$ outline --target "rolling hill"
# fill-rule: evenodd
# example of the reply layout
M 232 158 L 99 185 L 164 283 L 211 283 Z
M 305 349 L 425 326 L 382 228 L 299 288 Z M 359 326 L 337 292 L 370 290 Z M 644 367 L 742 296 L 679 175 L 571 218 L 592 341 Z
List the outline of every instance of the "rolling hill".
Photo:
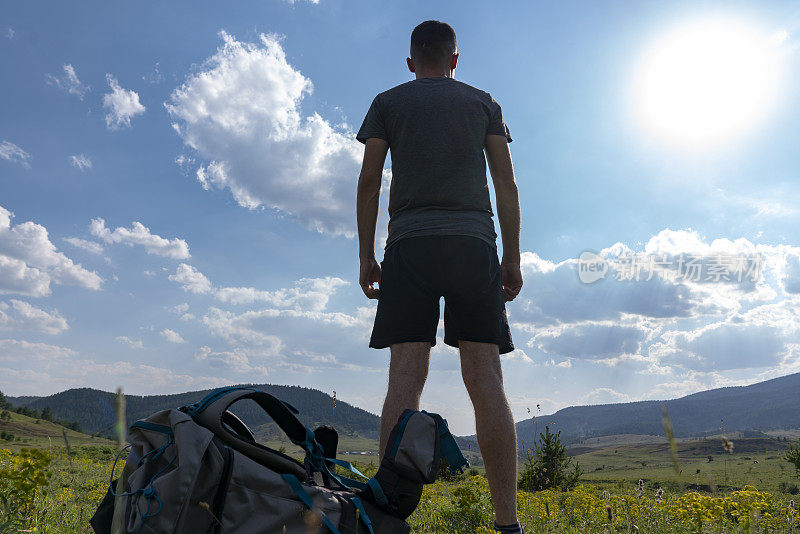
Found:
M 662 409 L 667 408 L 677 438 L 699 438 L 724 432 L 761 431 L 780 429 L 800 429 L 800 373 L 747 386 L 719 388 L 669 400 L 568 407 L 554 413 L 517 422 L 518 442 L 530 447 L 547 425 L 560 432 L 564 443 L 575 446 L 589 439 L 604 436 L 619 436 L 622 442 L 641 441 L 645 436 L 664 436 Z M 255 386 L 288 402 L 300 410 L 300 418 L 308 426 L 332 423 L 342 435 L 377 438 L 379 419 L 376 415 L 338 400 L 334 414 L 332 397 L 320 391 L 303 387 L 264 384 Z M 114 420 L 114 393 L 85 388 L 70 390 L 46 397 L 20 397 L 7 399 L 14 404 L 40 410 L 49 405 L 56 419 L 79 422 L 84 431 L 92 433 L 107 433 Z M 157 411 L 193 403 L 203 397 L 209 390 L 170 395 L 142 396 L 127 395 L 128 424 Z M 254 403 L 247 401 L 233 410 L 248 423 L 262 440 L 279 439 L 280 433 Z M 477 450 L 474 435 L 456 438 L 462 449 Z
M 746 386 L 720 388 L 697 393 L 673 400 L 649 401 L 564 408 L 551 415 L 543 415 L 517 423 L 518 442 L 532 445 L 547 425 L 553 430 L 560 430 L 563 441 L 570 445 L 591 437 L 627 434 L 664 436 L 662 409 L 667 409 L 677 438 L 700 437 L 727 432 L 754 430 L 762 431 L 800 428 L 800 373 L 798 373 Z
M 342 435 L 358 435 L 371 438 L 377 437 L 379 421 L 378 416 L 344 402 L 337 400 L 335 405 L 332 397 L 318 390 L 296 386 L 263 384 L 253 386 L 263 390 L 292 405 L 300 411 L 299 417 L 304 424 L 311 427 L 322 424 L 333 424 Z M 40 410 L 49 405 L 55 418 L 71 421 L 77 421 L 85 432 L 108 434 L 114 422 L 114 393 L 87 388 L 69 390 L 45 397 L 9 397 L 8 401 L 15 405 Z M 127 419 L 128 424 L 161 410 L 178 407 L 198 401 L 212 390 L 203 390 L 178 394 L 145 396 L 126 395 Z M 241 401 L 232 409 L 264 440 L 281 434 L 270 419 L 253 401 Z
M 13 412 L 7 412 L 6 417 L 0 417 L 0 448 L 10 448 L 14 450 L 23 447 L 33 447 L 42 448 L 63 447 L 65 443 L 65 435 L 71 447 L 90 445 L 107 445 L 114 446 L 114 442 L 101 438 L 91 436 L 66 428 L 55 422 L 37 419 Z

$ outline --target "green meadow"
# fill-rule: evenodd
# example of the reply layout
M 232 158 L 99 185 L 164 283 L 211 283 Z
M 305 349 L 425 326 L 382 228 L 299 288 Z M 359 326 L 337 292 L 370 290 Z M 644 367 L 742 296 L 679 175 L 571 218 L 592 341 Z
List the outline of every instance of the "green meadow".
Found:
M 729 437 L 733 442 L 733 452 L 726 452 L 720 436 L 697 441 L 683 441 L 676 443 L 677 465 L 667 442 L 659 437 L 621 436 L 591 440 L 570 450 L 584 470 L 579 486 L 569 491 L 518 492 L 520 518 L 528 532 L 554 533 L 621 532 L 675 533 L 800 532 L 798 473 L 782 456 L 787 447 L 798 439 L 789 431 L 785 435 L 754 438 Z M 0 440 L 0 494 L 2 501 L 0 532 L 91 533 L 88 520 L 107 489 L 116 448 L 112 441 L 67 430 L 57 424 L 12 413 L 9 421 L 0 422 L 0 432 L 13 433 L 14 438 Z M 469 450 L 472 466 L 465 475 L 426 486 L 420 506 L 409 521 L 414 532 L 448 533 L 491 532 L 491 502 L 480 459 L 475 451 Z M 377 446 L 373 439 L 343 436 L 340 442 L 340 457 L 348 459 L 368 474 L 375 469 Z M 27 469 L 27 478 L 41 482 L 30 488 L 30 506 L 21 514 L 9 514 L 8 503 L 10 474 Z M 268 445 L 295 453 L 284 441 L 270 441 Z M 31 458 L 29 450 L 41 451 Z

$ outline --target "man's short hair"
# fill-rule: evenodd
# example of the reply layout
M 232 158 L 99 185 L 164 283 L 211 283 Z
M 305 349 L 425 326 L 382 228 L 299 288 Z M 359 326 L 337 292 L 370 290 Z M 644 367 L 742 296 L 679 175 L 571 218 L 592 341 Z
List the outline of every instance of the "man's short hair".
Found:
M 456 51 L 456 36 L 453 28 L 448 24 L 440 21 L 430 20 L 421 23 L 415 27 L 411 35 L 411 45 L 410 49 L 411 57 L 416 63 L 426 66 L 436 66 L 448 64 L 452 56 Z

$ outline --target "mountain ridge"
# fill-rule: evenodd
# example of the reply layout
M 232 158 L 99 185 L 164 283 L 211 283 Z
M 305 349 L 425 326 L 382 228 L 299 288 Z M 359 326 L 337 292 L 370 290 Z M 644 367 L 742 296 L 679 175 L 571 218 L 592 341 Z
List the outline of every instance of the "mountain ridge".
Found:
M 379 420 L 378 416 L 338 399 L 334 402 L 333 397 L 319 390 L 297 386 L 266 384 L 238 384 L 256 388 L 271 394 L 297 408 L 301 412 L 298 416 L 305 425 L 313 427 L 324 424 L 334 425 L 341 434 L 357 434 L 367 437 L 377 437 Z M 92 388 L 74 388 L 47 396 L 6 397 L 12 405 L 41 410 L 48 405 L 56 418 L 78 422 L 83 430 L 92 434 L 100 433 L 108 434 L 115 420 L 114 402 L 116 394 Z M 139 396 L 125 394 L 127 425 L 161 410 L 178 407 L 197 402 L 213 389 L 172 394 Z M 245 400 L 235 404 L 232 410 L 246 423 L 254 428 L 259 428 L 262 435 L 268 436 L 279 432 L 272 421 L 253 401 Z
M 669 415 L 676 437 L 702 437 L 720 433 L 751 430 L 768 430 L 800 428 L 800 372 L 744 386 L 730 386 L 698 392 L 674 399 L 636 401 L 632 402 L 566 407 L 552 414 L 539 416 L 516 423 L 519 443 L 532 445 L 546 426 L 561 433 L 562 440 L 569 445 L 588 438 L 624 434 L 663 435 L 663 408 Z
M 541 415 L 516 423 L 519 444 L 531 446 L 547 425 L 560 433 L 565 444 L 574 444 L 591 437 L 629 434 L 658 436 L 663 435 L 662 407 L 667 409 L 677 438 L 700 437 L 727 432 L 800 428 L 800 372 L 744 386 L 728 386 L 694 393 L 677 398 L 567 407 L 548 415 Z M 266 384 L 246 384 L 268 392 L 298 408 L 301 420 L 306 425 L 332 424 L 343 434 L 356 434 L 372 438 L 377 438 L 379 419 L 377 415 L 337 399 L 335 411 L 333 397 L 316 389 L 293 386 Z M 47 396 L 7 397 L 11 403 L 40 410 L 49 405 L 55 417 L 80 423 L 83 429 L 92 433 L 105 432 L 114 422 L 114 394 L 90 388 L 77 388 Z M 174 394 L 142 396 L 126 395 L 128 407 L 128 424 L 160 410 L 193 403 L 206 395 L 211 389 Z M 268 436 L 279 432 L 265 415 L 253 403 L 233 409 L 249 425 L 261 428 L 262 434 Z M 460 446 L 475 441 L 475 435 L 458 437 Z

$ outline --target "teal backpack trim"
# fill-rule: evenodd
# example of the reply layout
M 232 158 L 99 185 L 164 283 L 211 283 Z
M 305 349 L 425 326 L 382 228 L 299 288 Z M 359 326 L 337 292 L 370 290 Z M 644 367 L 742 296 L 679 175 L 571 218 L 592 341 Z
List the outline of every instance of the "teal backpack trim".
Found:
M 288 474 L 283 474 L 282 477 L 287 483 L 297 496 L 309 510 L 314 510 L 313 502 L 310 496 L 303 487 L 299 480 L 294 475 Z M 318 510 L 324 524 L 330 530 L 332 534 L 340 534 L 339 530 L 321 510 Z
M 362 502 L 359 497 L 354 496 L 350 499 L 358 511 L 360 520 L 364 523 L 369 533 L 370 534 L 374 534 L 371 520 L 369 518 L 365 508 Z
M 394 443 L 392 449 L 389 454 L 389 457 L 393 459 L 395 458 L 401 442 L 406 427 L 409 419 L 416 413 L 420 413 L 416 411 L 409 411 L 403 418 L 399 423 L 398 432 Z
M 435 420 L 439 434 L 440 440 L 440 458 L 444 458 L 448 464 L 451 474 L 457 474 L 470 466 L 469 462 L 463 455 L 454 438 L 450 432 L 446 421 L 438 414 L 422 411 L 431 417 Z
M 241 386 L 231 386 L 217 389 L 211 392 L 198 402 L 186 407 L 186 413 L 193 418 L 198 413 L 204 411 L 208 406 L 219 398 L 232 391 L 239 390 L 245 390 L 258 391 L 251 387 Z

